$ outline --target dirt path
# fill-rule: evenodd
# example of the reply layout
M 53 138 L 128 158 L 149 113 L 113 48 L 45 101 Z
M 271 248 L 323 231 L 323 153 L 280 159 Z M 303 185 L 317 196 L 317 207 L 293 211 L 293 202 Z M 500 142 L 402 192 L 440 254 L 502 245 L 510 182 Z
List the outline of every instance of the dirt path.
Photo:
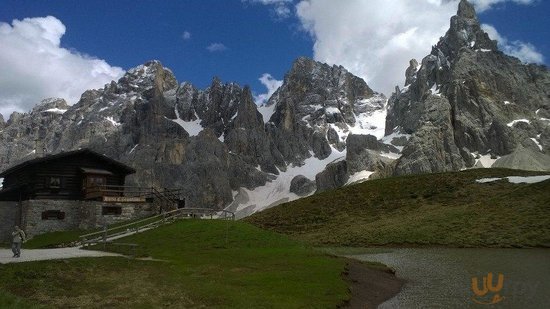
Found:
M 44 260 L 63 259 L 69 258 L 90 257 L 115 256 L 120 256 L 122 255 L 107 252 L 87 250 L 83 250 L 76 247 L 69 248 L 49 249 L 21 249 L 21 258 L 14 258 L 11 249 L 0 249 L 0 264 L 15 263 Z
M 378 270 L 370 268 L 358 260 L 347 259 L 347 263 L 345 277 L 349 284 L 352 296 L 350 302 L 344 307 L 354 309 L 359 308 L 363 309 L 368 308 L 377 308 L 378 305 L 398 294 L 404 284 L 404 280 L 398 278 L 393 274 L 382 270 Z

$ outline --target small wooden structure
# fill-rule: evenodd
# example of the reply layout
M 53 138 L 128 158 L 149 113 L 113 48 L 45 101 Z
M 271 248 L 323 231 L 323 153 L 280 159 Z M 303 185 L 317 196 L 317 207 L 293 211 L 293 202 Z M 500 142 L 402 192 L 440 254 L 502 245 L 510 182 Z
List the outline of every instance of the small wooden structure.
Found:
M 133 168 L 88 149 L 81 149 L 76 151 L 65 152 L 33 159 L 12 167 L 0 174 L 0 178 L 4 177 L 3 188 L 0 192 L 0 201 L 15 201 L 44 199 L 57 200 L 73 200 L 96 199 L 101 200 L 108 197 L 117 202 L 124 202 L 125 177 L 136 172 Z M 137 202 L 134 197 L 130 202 Z

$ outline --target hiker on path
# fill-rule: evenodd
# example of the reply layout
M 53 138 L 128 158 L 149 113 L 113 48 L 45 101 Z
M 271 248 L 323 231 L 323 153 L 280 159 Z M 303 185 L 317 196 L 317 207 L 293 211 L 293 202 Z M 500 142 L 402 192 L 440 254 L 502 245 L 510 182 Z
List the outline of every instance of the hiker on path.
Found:
M 22 242 L 26 242 L 26 236 L 23 230 L 20 229 L 19 226 L 15 226 L 15 230 L 12 234 L 12 252 L 14 253 L 13 257 L 18 258 L 20 257 L 20 253 L 21 245 Z

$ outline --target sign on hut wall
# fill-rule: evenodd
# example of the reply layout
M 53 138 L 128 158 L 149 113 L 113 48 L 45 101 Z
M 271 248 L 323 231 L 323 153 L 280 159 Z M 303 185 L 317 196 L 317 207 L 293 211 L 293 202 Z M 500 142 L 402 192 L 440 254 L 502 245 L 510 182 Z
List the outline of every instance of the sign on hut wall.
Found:
M 145 202 L 145 198 L 141 197 L 132 197 L 114 196 L 103 196 L 103 201 L 106 202 L 110 202 L 129 203 L 138 203 Z

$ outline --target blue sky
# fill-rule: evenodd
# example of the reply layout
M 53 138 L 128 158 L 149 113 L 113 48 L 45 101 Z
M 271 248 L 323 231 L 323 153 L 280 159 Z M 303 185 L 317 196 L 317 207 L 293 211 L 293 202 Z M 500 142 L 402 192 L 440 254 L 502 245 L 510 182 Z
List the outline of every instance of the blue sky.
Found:
M 37 101 L 37 96 L 57 96 L 68 97 L 74 102 L 82 88 L 95 88 L 130 68 L 155 58 L 174 71 L 179 82 L 188 81 L 200 88 L 208 87 L 214 75 L 225 81 L 251 85 L 256 95 L 267 91 L 259 79 L 265 72 L 277 79 L 282 79 L 296 57 L 305 56 L 333 64 L 341 64 L 357 75 L 365 78 L 371 87 L 388 95 L 394 84 L 400 83 L 409 58 L 422 58 L 448 26 L 448 20 L 456 11 L 456 3 L 435 5 L 433 0 L 419 0 L 413 8 L 404 0 L 387 1 L 375 0 L 352 0 L 344 2 L 328 0 L 239 0 L 161 1 L 74 1 L 52 0 L 46 1 L 0 0 L 0 25 L 6 32 L 0 32 L 0 65 L 9 67 L 4 77 L 0 71 L 0 94 L 0 110 L 6 116 L 13 110 L 28 111 Z M 506 41 L 511 52 L 533 52 L 538 62 L 546 62 L 550 54 L 549 38 L 550 20 L 546 15 L 550 12 L 550 1 L 510 0 L 476 0 L 481 13 L 480 20 L 493 26 Z M 38 43 L 22 43 L 17 34 L 32 40 L 32 35 L 42 35 L 24 27 L 27 22 L 49 33 L 53 38 L 45 43 L 53 55 L 43 60 L 35 52 L 43 47 Z M 32 62 L 24 57 L 36 59 L 36 67 L 45 77 L 23 78 L 34 71 L 28 67 Z M 397 32 L 380 35 L 376 29 L 385 27 Z M 404 12 L 394 17 L 401 10 L 384 6 L 387 2 L 402 7 Z M 31 18 L 51 16 L 58 20 L 41 20 L 35 23 Z M 76 75 L 67 80 L 55 80 L 59 74 Z M 84 71 L 97 71 L 98 66 L 102 72 L 89 78 Z M 17 33 L 13 20 L 23 21 L 27 18 Z M 80 81 L 70 92 L 71 81 Z M 69 61 L 60 60 L 65 54 L 70 53 Z M 104 60 L 90 65 L 90 58 Z M 11 37 L 1 42 L 5 33 Z M 534 2 L 527 5 L 515 2 Z M 51 65 L 44 64 L 54 58 Z M 72 67 L 61 70 L 64 65 Z M 26 94 L 32 91 L 36 96 Z M 47 85 L 56 82 L 60 85 Z
M 71 48 L 106 60 L 109 64 L 128 69 L 153 59 L 158 59 L 166 66 L 174 70 L 179 81 L 188 80 L 200 87 L 206 87 L 214 75 L 218 75 L 223 80 L 244 83 L 256 83 L 257 87 L 261 86 L 257 79 L 263 72 L 272 72 L 277 76 L 281 76 L 295 57 L 302 55 L 312 56 L 312 42 L 307 35 L 292 29 L 299 27 L 288 22 L 277 22 L 267 8 L 257 5 L 245 5 L 239 1 L 202 0 L 198 1 L 138 1 L 132 0 L 102 1 L 79 1 L 77 5 L 67 5 L 67 1 L 18 1 L 8 1 L 9 9 L 0 14 L 0 19 L 4 21 L 51 15 L 61 20 L 68 29 L 62 40 L 62 47 Z M 227 49 L 215 52 L 208 51 L 207 47 L 214 43 L 224 44 Z M 185 32 L 191 33 L 188 39 L 182 38 Z

